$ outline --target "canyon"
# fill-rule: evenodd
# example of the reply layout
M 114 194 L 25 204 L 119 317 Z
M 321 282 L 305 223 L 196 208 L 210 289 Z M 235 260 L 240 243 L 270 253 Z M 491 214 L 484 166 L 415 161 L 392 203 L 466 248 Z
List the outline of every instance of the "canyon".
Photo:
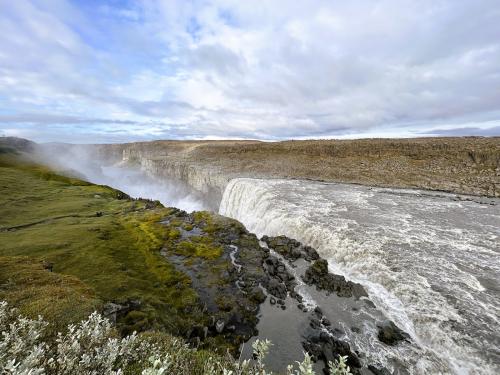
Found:
M 358 184 L 383 187 L 408 188 L 443 191 L 460 194 L 494 197 L 500 197 L 500 138 L 467 137 L 463 138 L 376 139 L 267 142 L 249 141 L 161 141 L 106 145 L 79 146 L 101 159 L 113 163 L 121 162 L 139 165 L 142 170 L 153 176 L 178 179 L 206 195 L 217 207 L 228 181 L 237 177 L 270 178 L 293 178 Z
M 242 355 L 250 359 L 249 344 L 257 338 L 270 338 L 278 346 L 269 366 L 280 371 L 286 363 L 299 359 L 302 350 L 307 350 L 317 362 L 327 361 L 332 352 L 349 356 L 352 370 L 364 374 L 497 373 L 499 362 L 500 270 L 497 262 L 500 246 L 500 138 L 476 138 L 472 137 L 388 140 L 255 142 L 251 141 L 161 141 L 111 145 L 25 144 L 43 161 L 62 174 L 117 188 L 134 198 L 144 198 L 182 209 L 161 222 L 171 237 L 163 249 L 177 249 L 165 253 L 170 263 L 191 277 L 196 290 L 210 302 L 220 293 L 230 295 L 241 292 L 250 294 L 234 300 L 233 306 L 258 305 L 256 319 L 250 314 L 239 329 L 221 309 L 223 325 L 237 327 L 235 337 L 225 331 L 232 348 L 243 342 Z M 217 290 L 207 287 L 219 278 L 201 262 L 183 259 L 187 250 L 177 243 L 206 235 L 224 249 L 221 260 L 232 264 L 228 278 Z M 217 320 L 207 325 L 200 325 L 187 336 L 191 339 L 217 334 Z M 245 226 L 235 224 L 224 217 L 235 219 Z M 324 260 L 310 255 L 309 248 Z M 261 294 L 255 285 L 265 286 Z M 212 219 L 220 224 L 213 230 Z

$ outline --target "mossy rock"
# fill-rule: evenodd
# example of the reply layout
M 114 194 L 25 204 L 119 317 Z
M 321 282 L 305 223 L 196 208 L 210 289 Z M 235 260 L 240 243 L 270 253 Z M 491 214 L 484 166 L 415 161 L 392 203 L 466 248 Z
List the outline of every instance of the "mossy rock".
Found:
M 204 243 L 194 243 L 190 241 L 183 241 L 176 245 L 176 253 L 189 257 L 199 257 L 207 259 L 215 259 L 220 257 L 223 251 L 221 247 L 216 246 L 212 246 L 208 244 Z

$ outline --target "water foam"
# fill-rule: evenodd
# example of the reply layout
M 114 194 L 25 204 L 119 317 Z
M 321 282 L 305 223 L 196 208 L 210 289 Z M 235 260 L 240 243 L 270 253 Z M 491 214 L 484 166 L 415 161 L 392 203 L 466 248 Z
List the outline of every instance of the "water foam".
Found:
M 498 373 L 500 325 L 500 297 L 496 282 L 500 279 L 499 248 L 500 214 L 499 205 L 488 206 L 468 201 L 455 201 L 447 194 L 432 195 L 408 190 L 385 189 L 294 180 L 263 180 L 242 178 L 230 181 L 224 193 L 219 212 L 242 222 L 251 231 L 259 236 L 284 234 L 316 248 L 322 256 L 328 259 L 331 270 L 365 285 L 377 307 L 412 336 L 415 348 L 405 354 L 411 356 L 411 373 Z M 494 287 L 487 288 L 479 281 L 481 277 L 486 278 Z

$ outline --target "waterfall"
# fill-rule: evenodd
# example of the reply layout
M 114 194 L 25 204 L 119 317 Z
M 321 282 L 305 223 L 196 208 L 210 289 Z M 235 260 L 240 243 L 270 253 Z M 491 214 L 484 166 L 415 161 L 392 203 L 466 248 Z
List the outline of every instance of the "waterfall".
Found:
M 321 255 L 328 260 L 331 270 L 365 286 L 377 307 L 411 335 L 419 355 L 415 358 L 412 373 L 499 373 L 500 358 L 497 350 L 500 334 L 499 258 L 500 219 L 499 200 L 488 206 L 448 194 L 357 186 L 293 180 L 266 180 L 246 178 L 236 178 L 227 183 L 219 209 L 220 214 L 239 220 L 251 231 L 260 236 L 266 234 L 272 236 L 283 234 L 316 248 Z

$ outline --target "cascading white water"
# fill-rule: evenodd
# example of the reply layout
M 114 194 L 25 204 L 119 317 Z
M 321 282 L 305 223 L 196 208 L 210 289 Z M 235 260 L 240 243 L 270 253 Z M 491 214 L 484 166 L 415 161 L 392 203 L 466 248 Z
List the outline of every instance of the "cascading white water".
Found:
M 241 178 L 232 180 L 225 189 L 219 213 L 237 219 L 258 236 L 284 234 L 314 247 L 328 260 L 333 272 L 343 274 L 367 287 L 371 299 L 384 313 L 412 336 L 417 355 L 411 361 L 410 373 L 500 374 L 500 261 L 500 201 L 493 199 L 491 205 L 457 200 L 451 195 L 426 193 L 408 190 L 396 190 L 349 185 L 292 180 L 265 180 Z

